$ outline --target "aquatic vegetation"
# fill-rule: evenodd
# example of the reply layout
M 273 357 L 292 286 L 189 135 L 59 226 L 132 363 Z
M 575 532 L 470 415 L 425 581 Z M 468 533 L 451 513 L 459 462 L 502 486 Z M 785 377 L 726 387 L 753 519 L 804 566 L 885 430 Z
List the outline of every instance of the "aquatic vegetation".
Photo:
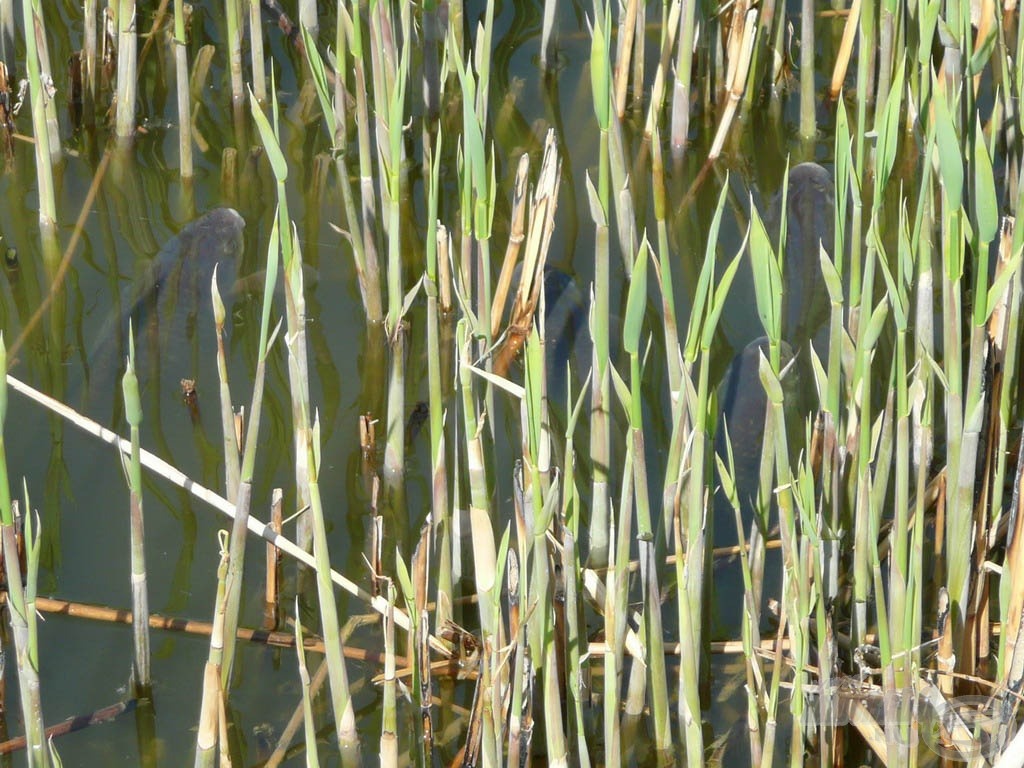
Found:
M 1023 79 L 1018 11 L 968 3 L 853 4 L 845 15 L 804 3 L 798 36 L 784 5 L 610 2 L 521 4 L 299 2 L 299 25 L 276 1 L 176 6 L 146 16 L 130 1 L 79 10 L 24 0 L 20 28 L 0 27 L 26 59 L 6 66 L 29 80 L 20 112 L 0 82 L 13 214 L 0 212 L 4 241 L 19 251 L 0 279 L 0 322 L 12 352 L 0 396 L 0 510 L 13 632 L 32 764 L 48 764 L 40 695 L 61 694 L 59 629 L 34 623 L 38 594 L 38 578 L 112 602 L 106 579 L 134 586 L 133 691 L 139 761 L 282 762 L 604 765 L 738 761 L 921 763 L 928 749 L 953 760 L 1013 754 L 1024 592 L 1017 442 L 1022 235 L 1014 225 L 1024 151 L 1017 113 Z M 149 602 L 157 593 L 175 615 L 210 614 L 208 647 L 149 652 Z M 106 395 L 123 401 L 130 443 L 59 402 L 107 378 Z M 46 491 L 40 520 L 23 510 L 29 564 L 22 584 L 10 481 L 19 473 Z M 65 419 L 129 456 L 127 494 L 116 483 L 122 460 L 76 450 Z M 268 539 L 264 593 L 257 589 L 248 532 Z M 266 624 L 263 641 L 297 648 L 298 660 L 249 645 L 255 615 Z M 176 391 L 189 379 L 188 420 L 146 390 Z M 7 386 L 61 417 L 8 407 Z M 196 342 L 167 379 L 173 336 Z M 68 95 L 47 62 L 72 61 Z M 230 532 L 216 531 L 206 505 L 233 518 Z M 125 294 L 122 275 L 157 253 Z M 275 524 L 264 524 L 257 510 L 274 498 Z M 68 105 L 73 129 L 62 132 L 56 105 Z M 90 753 L 75 764 L 116 764 Z M 101 735 L 71 747 L 100 750 Z

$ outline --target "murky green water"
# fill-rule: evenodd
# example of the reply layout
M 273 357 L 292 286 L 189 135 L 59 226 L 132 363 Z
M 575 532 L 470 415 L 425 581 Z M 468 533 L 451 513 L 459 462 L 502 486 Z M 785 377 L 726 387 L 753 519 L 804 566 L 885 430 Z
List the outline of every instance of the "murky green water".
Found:
M 76 405 L 85 400 L 88 413 L 123 430 L 117 380 L 89 366 L 89 351 L 120 311 L 120 298 L 147 259 L 193 218 L 217 206 L 233 205 L 246 220 L 243 264 L 255 271 L 264 256 L 274 212 L 274 191 L 263 160 L 242 171 L 239 190 L 221 189 L 222 151 L 239 143 L 232 119 L 222 52 L 217 52 L 198 107 L 198 126 L 209 147 L 198 153 L 196 182 L 186 189 L 177 177 L 177 126 L 173 92 L 162 78 L 172 70 L 163 37 L 144 64 L 139 113 L 154 127 L 110 163 L 91 209 L 63 292 L 56 301 L 65 319 L 55 328 L 45 323 L 20 352 L 13 374 Z M 312 401 L 319 410 L 323 437 L 321 483 L 331 526 L 331 556 L 336 568 L 367 583 L 362 555 L 369 527 L 367 478 L 363 474 L 356 421 L 361 413 L 385 414 L 385 350 L 378 335 L 366 334 L 350 247 L 330 225 L 342 223 L 340 196 L 332 179 L 320 190 L 313 174 L 326 143 L 319 123 L 304 125 L 291 109 L 298 101 L 298 63 L 275 28 L 264 27 L 280 88 L 282 142 L 293 170 L 287 191 L 304 258 L 319 277 L 306 291 Z M 497 17 L 492 99 L 499 196 L 494 251 L 504 249 L 508 203 L 516 161 L 525 148 L 538 160 L 543 131 L 553 126 L 563 153 L 564 175 L 551 260 L 585 287 L 592 278 L 593 231 L 586 202 L 585 173 L 594 174 L 598 139 L 591 108 L 588 36 L 572 3 L 560 4 L 558 71 L 547 81 L 537 71 L 540 12 L 506 3 Z M 127 489 L 115 454 L 13 395 L 6 431 L 12 478 L 24 477 L 44 528 L 42 594 L 124 608 L 129 605 Z M 695 115 L 692 151 L 667 172 L 680 318 L 685 318 L 713 206 L 729 171 L 735 201 L 720 244 L 723 259 L 735 253 L 745 221 L 746 189 L 754 188 L 764 210 L 781 181 L 787 156 L 829 164 L 830 126 L 810 145 L 796 141 L 796 98 L 765 105 L 735 129 L 725 155 L 684 209 L 679 207 L 693 184 L 714 130 L 713 115 Z M 199 311 L 194 339 L 160 357 L 160 371 L 145 383 L 143 445 L 205 484 L 223 490 L 214 347 L 209 312 Z M 208 621 L 212 614 L 219 530 L 226 521 L 168 484 L 148 477 L 145 502 L 150 605 L 156 613 Z M 130 629 L 50 615 L 39 631 L 43 699 L 47 724 L 110 705 L 124 698 L 132 651 Z M 19 140 L 10 170 L 0 177 L 0 233 L 18 253 L 18 264 L 0 277 L 0 322 L 10 345 L 49 289 L 40 254 L 32 146 Z M 185 765 L 193 755 L 206 639 L 158 632 L 153 635 L 156 765 Z M 269 735 L 280 732 L 300 698 L 293 652 L 242 644 L 231 699 L 245 766 L 259 761 Z M 266 519 L 273 487 L 285 488 L 286 509 L 294 507 L 286 361 L 279 343 L 270 364 L 253 511 Z M 106 134 L 101 129 L 73 131 L 66 109 L 67 76 L 56 73 L 66 160 L 58 172 L 59 237 L 65 246 L 98 166 Z M 58 741 L 66 766 L 103 766 L 139 763 L 137 721 L 129 714 Z M 258 326 L 257 300 L 239 294 L 231 300 L 230 366 L 235 404 L 249 401 Z M 720 377 L 733 353 L 762 333 L 754 308 L 752 281 L 742 268 L 724 318 L 716 375 Z M 427 448 L 421 439 L 409 454 L 409 518 L 388 534 L 408 552 L 429 501 Z M 410 168 L 410 211 L 403 237 L 409 244 L 406 288 L 418 277 L 425 214 L 422 177 Z M 648 413 L 650 453 L 657 458 L 669 439 L 663 365 L 650 364 Z M 649 198 L 650 152 L 637 134 L 639 116 L 625 133 L 641 222 L 653 227 Z M 377 668 L 353 663 L 367 751 L 375 752 L 379 693 L 367 681 Z M 80 22 L 73 3 L 46 10 L 62 33 L 51 38 L 51 58 L 62 63 L 79 44 Z M 243 625 L 261 625 L 263 543 L 250 541 Z M 223 19 L 210 3 L 197 3 L 188 52 L 225 39 Z M 455 146 L 446 145 L 441 220 L 457 230 Z M 416 306 L 411 315 L 409 372 L 426 372 L 424 307 Z M 735 562 L 715 570 L 721 598 L 735 601 L 742 588 Z M 8 732 L 20 734 L 13 660 L 7 655 Z M 181 377 L 198 381 L 201 415 L 195 424 L 178 391 Z M 620 263 L 613 262 L 613 311 L 620 312 L 626 299 Z M 412 378 L 406 395 L 409 405 L 426 397 L 426 381 Z M 290 611 L 296 588 L 294 570 L 287 566 L 283 604 Z M 374 647 L 380 638 L 363 629 L 352 644 Z M 341 596 L 346 615 L 364 612 L 362 604 Z M 730 717 L 726 708 L 712 718 L 724 734 Z M 9 64 L 21 77 L 21 40 Z M 407 132 L 419 160 L 418 123 Z M 462 121 L 455 101 L 446 108 L 452 122 Z M 650 61 L 656 56 L 657 30 L 648 39 Z M 28 134 L 31 123 L 23 113 L 17 130 Z M 819 22 L 825 47 L 832 22 Z M 506 499 L 510 478 L 502 476 L 498 490 Z

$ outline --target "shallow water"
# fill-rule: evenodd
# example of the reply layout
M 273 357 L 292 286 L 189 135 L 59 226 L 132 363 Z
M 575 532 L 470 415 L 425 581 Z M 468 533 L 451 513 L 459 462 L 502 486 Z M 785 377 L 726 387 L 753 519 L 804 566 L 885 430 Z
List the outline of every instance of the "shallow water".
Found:
M 160 258 L 161 248 L 196 217 L 219 206 L 235 206 L 246 221 L 240 275 L 262 265 L 274 214 L 273 190 L 265 165 L 244 163 L 239 188 L 221 189 L 222 151 L 237 144 L 222 59 L 215 57 L 208 86 L 201 91 L 198 126 L 210 148 L 198 155 L 195 184 L 183 186 L 176 174 L 176 131 L 158 129 L 138 138 L 132 150 L 111 160 L 58 306 L 59 327 L 31 335 L 12 373 L 66 400 L 84 388 L 92 344 L 109 332 L 110 317 L 122 317 L 140 262 Z M 330 554 L 338 569 L 367 583 L 363 552 L 368 535 L 369 492 L 356 430 L 360 413 L 384 414 L 386 351 L 379 336 L 366 332 L 349 243 L 329 225 L 343 223 L 337 183 L 319 189 L 312 169 L 325 147 L 322 131 L 286 111 L 298 102 L 299 69 L 274 28 L 265 29 L 280 77 L 283 145 L 294 170 L 287 189 L 305 261 L 318 270 L 320 281 L 307 289 L 311 395 L 322 424 L 321 491 L 330 502 Z M 590 101 L 589 40 L 569 3 L 560 5 L 561 40 L 556 78 L 543 79 L 535 66 L 540 37 L 536 17 L 506 3 L 496 18 L 497 50 L 490 102 L 500 140 L 494 146 L 499 193 L 507 200 L 519 153 L 526 148 L 537 158 L 543 127 L 554 126 L 566 163 L 551 258 L 585 298 L 593 275 L 593 234 L 585 187 L 586 174 L 595 175 L 598 141 Z M 25 478 L 42 518 L 44 545 L 43 593 L 86 602 L 128 606 L 127 496 L 117 456 L 13 396 L 7 427 L 12 478 Z M 207 312 L 195 312 L 195 338 L 180 366 L 160 363 L 144 396 L 143 444 L 210 487 L 224 488 L 213 337 Z M 162 481 L 147 478 L 146 503 L 150 600 L 153 611 L 209 621 L 213 606 L 218 531 L 227 522 Z M 96 709 L 123 698 L 131 640 L 129 630 L 51 616 L 41 630 L 42 688 L 47 723 Z M 0 177 L 0 231 L 19 252 L 19 266 L 0 278 L 0 308 L 5 340 L 18 335 L 50 282 L 40 256 L 31 147 L 17 143 L 13 172 Z M 177 634 L 153 635 L 158 765 L 182 765 L 192 759 L 206 641 Z M 268 732 L 280 731 L 299 698 L 293 653 L 243 643 L 231 700 L 247 765 L 254 761 Z M 782 100 L 778 116 L 756 114 L 735 128 L 735 147 L 719 163 L 766 200 L 779 188 L 786 155 L 827 163 L 832 149 L 827 125 L 817 143 L 801 144 L 795 140 L 796 96 Z M 692 154 L 667 170 L 672 218 L 670 225 L 679 316 L 685 319 L 711 213 L 724 178 L 713 177 L 681 208 L 715 128 L 709 120 L 694 119 Z M 260 464 L 254 492 L 257 516 L 266 518 L 272 488 L 285 487 L 286 508 L 293 508 L 290 417 L 285 360 L 280 343 L 269 361 Z M 62 140 L 75 151 L 61 170 L 58 235 L 65 245 L 99 163 L 103 130 L 74 132 L 62 113 Z M 67 765 L 103 766 L 138 762 L 136 723 L 128 716 L 62 739 L 58 745 Z M 230 305 L 229 367 L 235 404 L 248 403 L 255 362 L 258 303 L 238 296 Z M 741 270 L 714 365 L 719 379 L 734 353 L 762 332 Z M 663 365 L 651 363 L 646 383 L 653 488 L 660 487 L 660 460 L 671 436 Z M 423 303 L 411 312 L 407 404 L 426 398 Z M 408 509 L 425 510 L 429 496 L 429 459 L 422 439 L 408 455 Z M 262 543 L 251 539 L 243 625 L 258 626 L 262 620 Z M 368 734 L 376 734 L 380 692 L 367 682 L 375 667 L 353 664 L 349 676 L 362 683 L 356 698 Z M 149 120 L 176 122 L 174 100 L 152 85 L 158 76 L 151 58 L 142 107 Z M 192 59 L 200 44 L 225 40 L 223 20 L 199 3 L 188 50 Z M 421 182 L 416 176 L 402 239 L 418 259 L 425 216 Z M 453 141 L 442 174 L 442 216 L 454 232 L 458 229 Z M 634 122 L 627 121 L 625 138 L 638 180 L 649 176 L 649 157 Z M 177 392 L 180 377 L 198 381 L 200 418 L 195 424 Z M 119 385 L 97 390 L 97 412 L 119 424 Z M 719 249 L 724 260 L 739 246 L 743 205 L 737 205 Z M 620 262 L 613 261 L 612 313 L 622 314 L 627 287 Z M 415 537 L 424 518 L 416 511 L 387 534 L 400 542 Z M 282 605 L 310 597 L 287 568 Z M 508 232 L 499 201 L 494 243 L 503 247 Z M 53 40 L 52 60 L 67 61 L 71 40 Z M 355 645 L 380 646 L 376 629 L 356 633 Z M 346 617 L 366 608 L 341 594 L 338 602 Z M 637 189 L 637 204 L 652 227 L 647 189 Z M 72 30 L 80 27 L 77 11 L 54 10 Z M 509 478 L 498 478 L 498 498 L 506 515 Z M 407 269 L 406 289 L 419 277 L 419 261 Z M 7 664 L 8 690 L 14 692 L 14 664 Z M 653 58 L 658 34 L 651 30 L 647 44 Z M 653 355 L 665 355 L 656 333 Z M 649 312 L 661 301 L 651 290 Z M 735 591 L 719 597 L 737 602 Z

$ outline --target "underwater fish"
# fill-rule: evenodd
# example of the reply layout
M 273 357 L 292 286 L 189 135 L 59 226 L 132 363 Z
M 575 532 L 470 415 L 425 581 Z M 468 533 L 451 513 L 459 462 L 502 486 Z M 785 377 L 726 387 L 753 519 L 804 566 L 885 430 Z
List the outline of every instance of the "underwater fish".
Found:
M 752 509 L 758 486 L 768 400 L 759 373 L 760 357 L 769 355 L 769 339 L 762 337 L 751 342 L 733 358 L 719 390 L 719 410 L 715 441 L 716 453 L 725 460 L 726 454 L 726 427 L 733 455 L 737 495 L 743 510 Z M 790 445 L 794 444 L 793 437 L 802 433 L 803 420 L 809 410 L 809 399 L 806 391 L 807 377 L 792 347 L 787 342 L 782 342 L 780 352 L 782 371 L 781 381 L 784 398 L 787 434 L 791 436 Z
M 785 218 L 786 226 L 785 251 L 783 264 L 782 337 L 797 349 L 813 336 L 828 320 L 830 301 L 820 266 L 820 247 L 831 256 L 834 248 L 834 186 L 831 173 L 816 163 L 801 163 L 789 171 Z M 783 191 L 779 190 L 773 199 L 765 223 L 773 242 L 777 244 L 782 218 Z
M 90 402 L 107 387 L 117 389 L 126 365 L 129 322 L 132 328 L 137 352 L 136 369 L 142 384 L 148 372 L 159 368 L 160 358 L 178 346 L 187 346 L 195 337 L 198 314 L 211 311 L 211 282 L 216 267 L 219 292 L 227 302 L 237 281 L 243 245 L 244 218 L 236 211 L 225 207 L 214 209 L 191 222 L 166 243 L 122 296 L 121 309 L 109 318 L 99 336 L 99 344 L 89 356 L 88 382 L 86 388 L 86 401 Z

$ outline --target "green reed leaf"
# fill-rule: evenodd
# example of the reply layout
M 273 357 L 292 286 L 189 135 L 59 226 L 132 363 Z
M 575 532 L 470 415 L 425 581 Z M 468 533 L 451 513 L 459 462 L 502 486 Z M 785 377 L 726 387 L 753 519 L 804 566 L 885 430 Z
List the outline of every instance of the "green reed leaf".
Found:
M 900 138 L 900 124 L 905 62 L 900 55 L 899 64 L 893 76 L 886 102 L 877 131 L 875 189 L 875 199 L 880 205 L 884 198 L 884 191 L 893 167 Z
M 623 333 L 623 345 L 626 352 L 631 355 L 639 354 L 639 342 L 646 308 L 647 288 L 647 254 L 649 246 L 645 238 L 639 249 L 628 294 L 625 323 Z
M 960 142 L 957 136 L 943 86 L 933 75 L 933 89 L 935 96 L 933 103 L 935 107 L 934 114 L 936 133 L 936 144 L 941 172 L 941 182 L 945 189 L 946 197 L 950 207 L 954 209 L 961 205 L 964 180 L 963 160 Z
M 778 340 L 781 334 L 781 312 L 782 280 L 781 269 L 760 215 L 751 198 L 751 211 L 749 243 L 758 313 L 766 333 L 770 339 Z
M 722 187 L 707 237 L 705 255 L 694 294 L 693 305 L 684 348 L 684 359 L 692 363 L 696 358 L 700 342 L 704 334 L 702 329 L 707 325 L 706 310 L 708 300 L 712 293 L 711 285 L 714 278 L 717 255 L 718 236 L 728 191 L 728 176 Z
M 281 149 L 277 137 L 266 116 L 263 111 L 250 88 L 249 93 L 251 113 L 256 124 L 265 150 L 277 183 L 284 183 L 288 176 L 288 164 Z
M 976 125 L 974 133 L 973 193 L 971 201 L 972 215 L 972 222 L 975 227 L 982 249 L 995 238 L 998 228 L 999 210 L 992 161 L 984 141 L 984 135 L 981 124 L 980 115 L 976 115 Z

